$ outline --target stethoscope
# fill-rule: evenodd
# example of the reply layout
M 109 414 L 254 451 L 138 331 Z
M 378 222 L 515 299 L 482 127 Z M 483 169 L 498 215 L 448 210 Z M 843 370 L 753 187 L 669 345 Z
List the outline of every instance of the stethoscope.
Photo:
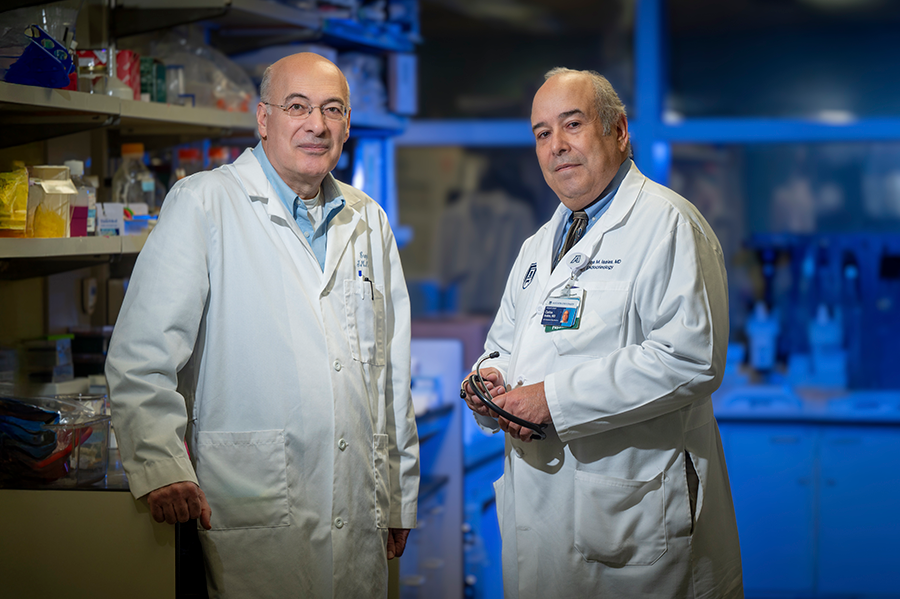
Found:
M 484 357 L 477 363 L 475 371 L 468 379 L 468 383 L 473 389 L 476 395 L 484 405 L 506 419 L 523 427 L 530 429 L 534 433 L 531 437 L 532 440 L 541 440 L 546 438 L 546 433 L 543 429 L 547 428 L 547 424 L 537 424 L 518 417 L 500 408 L 490 399 L 490 395 L 480 371 L 481 364 L 487 359 L 491 359 L 499 357 L 499 352 L 495 351 Z M 461 388 L 460 395 L 461 399 L 465 397 L 465 391 Z
M 518 417 L 498 407 L 490 400 L 490 393 L 487 389 L 480 371 L 480 367 L 484 360 L 496 358 L 500 355 L 497 350 L 479 360 L 476 366 L 475 373 L 468 378 L 468 382 L 481 402 L 490 409 L 504 418 L 523 427 L 527 428 L 534 432 L 531 438 L 533 440 L 541 440 L 547 437 L 545 430 L 548 424 L 537 424 Z M 570 293 L 578 276 L 590 263 L 590 258 L 583 253 L 572 253 L 565 262 L 570 270 L 570 276 L 563 289 L 564 294 Z M 465 399 L 465 391 L 461 388 L 460 397 Z

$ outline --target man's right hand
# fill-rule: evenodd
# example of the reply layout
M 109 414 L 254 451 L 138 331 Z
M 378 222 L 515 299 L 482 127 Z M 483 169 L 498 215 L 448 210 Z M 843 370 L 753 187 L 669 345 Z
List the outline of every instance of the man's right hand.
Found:
M 211 529 L 210 519 L 211 515 L 211 510 L 204 493 L 197 484 L 190 482 L 177 482 L 152 491 L 147 495 L 152 517 L 158 522 L 172 524 L 179 522 L 184 523 L 191 519 L 198 518 L 202 526 L 207 530 Z
M 469 376 L 476 373 L 473 372 L 464 379 L 461 385 L 462 396 L 469 408 L 477 414 L 494 418 L 499 416 L 488 408 L 475 394 L 468 381 Z M 489 367 L 481 370 L 485 384 L 490 393 L 492 399 L 506 392 L 503 376 L 496 368 Z

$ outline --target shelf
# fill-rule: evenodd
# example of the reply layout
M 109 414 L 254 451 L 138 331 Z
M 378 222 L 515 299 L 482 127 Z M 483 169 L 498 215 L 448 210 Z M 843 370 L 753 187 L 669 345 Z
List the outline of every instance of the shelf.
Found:
M 3 131 L 0 147 L 10 147 L 36 141 L 103 127 L 120 128 L 122 136 L 152 136 L 175 135 L 185 139 L 195 139 L 253 133 L 256 129 L 255 112 L 230 112 L 207 108 L 194 108 L 165 104 L 127 100 L 101 95 L 0 82 L 0 125 Z
M 0 128 L 4 132 L 0 139 L 0 147 L 10 147 L 30 142 L 115 125 L 120 111 L 120 100 L 105 96 L 94 96 L 90 94 L 0 82 Z
M 41 276 L 106 263 L 113 259 L 125 255 L 136 255 L 142 248 L 148 235 L 140 235 L 84 237 L 72 238 L 0 238 L 0 280 L 15 280 Z
M 270 0 L 118 0 L 111 21 L 111 31 L 114 38 L 130 36 L 170 28 L 178 25 L 201 21 L 210 24 L 210 43 L 225 54 L 237 54 L 269 46 L 302 41 L 315 41 L 411 53 L 413 49 L 413 40 L 385 29 L 374 31 L 353 21 L 326 19 L 317 11 L 296 8 Z
M 322 24 L 322 30 L 325 41 L 348 43 L 385 50 L 399 52 L 413 52 L 414 44 L 412 40 L 404 36 L 393 33 L 381 27 L 379 31 L 374 31 L 371 26 L 365 26 L 355 21 L 342 19 L 325 19 Z
M 409 119 L 390 113 L 376 113 L 360 111 L 351 111 L 350 119 L 351 135 L 358 134 L 363 135 L 386 131 L 396 133 L 403 131 L 407 125 Z M 362 128 L 368 130 L 364 132 L 354 131 L 354 128 Z
M 259 33 L 261 29 L 284 28 L 288 27 L 315 30 L 321 27 L 321 20 L 317 12 L 295 8 L 269 0 L 117 0 L 111 26 L 113 37 L 124 37 L 168 28 L 202 20 L 211 21 L 217 30 L 248 31 L 243 35 L 250 35 L 251 30 Z M 265 40 L 261 44 L 270 45 L 271 41 Z
M 5 0 L 4 5 L 0 12 L 9 11 L 17 9 L 35 6 L 47 3 L 47 0 Z
M 658 123 L 652 133 L 652 139 L 672 143 L 704 143 L 727 144 L 832 142 L 879 141 L 900 140 L 900 118 L 868 118 L 842 123 L 797 119 L 757 118 L 691 118 L 677 123 Z M 409 126 L 394 141 L 399 146 L 429 146 L 458 145 L 472 147 L 511 146 L 534 146 L 534 139 L 528 119 L 458 120 L 423 120 L 411 120 Z M 629 121 L 629 129 L 634 140 L 638 135 L 645 122 Z
M 117 129 L 121 139 L 150 137 L 169 138 L 166 142 L 175 145 L 197 139 L 255 135 L 257 127 L 255 112 L 230 112 L 204 107 L 195 108 L 176 105 L 128 100 L 101 95 L 0 82 L 0 126 L 3 130 L 0 147 L 10 147 L 30 142 L 103 127 Z M 408 120 L 404 117 L 388 113 L 369 113 L 361 111 L 351 114 L 351 131 L 356 135 L 398 133 L 405 128 Z
M 825 120 L 774 118 L 749 118 L 690 118 L 678 123 L 667 123 L 658 125 L 655 138 L 673 143 L 780 143 L 878 141 L 900 139 L 900 118 L 866 118 L 844 122 L 830 122 Z

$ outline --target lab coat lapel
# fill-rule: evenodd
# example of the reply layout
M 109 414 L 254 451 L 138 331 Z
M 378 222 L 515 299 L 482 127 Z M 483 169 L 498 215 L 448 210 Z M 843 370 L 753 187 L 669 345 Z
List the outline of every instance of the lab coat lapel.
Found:
M 328 225 L 327 234 L 325 263 L 324 267 L 323 288 L 328 286 L 330 282 L 335 275 L 343 255 L 356 237 L 362 233 L 361 229 L 365 227 L 365 223 L 362 219 L 356 202 L 345 196 L 345 205 L 333 218 Z
M 251 201 L 259 202 L 268 216 L 269 221 L 275 225 L 288 229 L 305 249 L 311 259 L 317 262 L 317 259 L 308 241 L 304 236 L 287 208 L 280 199 L 277 192 L 268 180 L 261 166 L 249 147 L 233 164 L 239 179 Z
M 562 226 L 563 220 L 566 217 L 567 211 L 561 203 L 556 210 L 548 223 L 544 226 L 545 230 L 538 248 L 536 259 L 537 266 L 536 279 L 542 294 L 541 302 L 548 289 L 548 284 L 551 279 L 552 259 L 554 249 L 553 244 L 556 231 Z

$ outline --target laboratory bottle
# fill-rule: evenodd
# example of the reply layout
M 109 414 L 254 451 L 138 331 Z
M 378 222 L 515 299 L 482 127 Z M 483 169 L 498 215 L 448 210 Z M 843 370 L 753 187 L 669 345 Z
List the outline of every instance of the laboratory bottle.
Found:
M 772 369 L 775 365 L 777 349 L 777 339 L 780 332 L 780 325 L 778 319 L 769 314 L 766 304 L 760 301 L 755 304 L 752 317 L 747 320 L 746 329 L 750 347 L 749 358 L 750 365 L 759 372 L 766 372 Z
M 175 170 L 175 183 L 179 180 L 194 174 L 203 170 L 203 161 L 201 149 L 189 147 L 191 148 L 179 148 L 177 153 L 178 161 L 178 165 Z
M 210 170 L 230 163 L 230 159 L 228 147 L 224 146 L 213 146 L 209 148 L 209 163 Z
M 113 202 L 125 205 L 135 205 L 136 213 L 146 214 L 149 210 L 158 209 L 158 193 L 156 179 L 153 174 L 143 162 L 144 148 L 143 143 L 126 143 L 121 146 L 122 162 L 113 177 L 112 186 L 112 192 Z
M 71 215 L 70 236 L 75 237 L 96 235 L 96 188 L 91 180 L 84 176 L 84 163 L 79 160 L 70 160 L 63 163 L 69 168 L 71 179 L 78 192 L 74 203 L 70 208 Z

